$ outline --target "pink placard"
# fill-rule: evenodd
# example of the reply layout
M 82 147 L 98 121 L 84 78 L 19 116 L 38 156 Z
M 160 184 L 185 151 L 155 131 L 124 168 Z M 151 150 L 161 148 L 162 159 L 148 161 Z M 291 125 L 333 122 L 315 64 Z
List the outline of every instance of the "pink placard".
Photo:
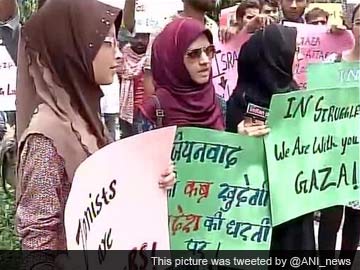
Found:
M 100 150 L 91 156 L 81 164 L 76 172 L 65 210 L 65 222 L 68 250 L 98 250 L 98 256 L 92 256 L 84 257 L 84 261 L 94 269 L 114 269 L 108 267 L 115 264 L 120 269 L 132 269 L 128 264 L 128 257 L 124 258 L 125 252 L 119 253 L 120 257 L 113 253 L 105 252 L 111 250 L 142 250 L 146 250 L 154 254 L 159 250 L 170 250 L 168 225 L 167 194 L 165 190 L 159 188 L 158 184 L 161 175 L 169 166 L 171 152 L 177 127 L 169 127 L 149 132 L 118 141 Z
M 238 7 L 238 5 L 233 6 L 228 8 L 222 9 L 220 14 L 219 23 L 220 27 L 229 27 L 230 25 L 230 21 L 232 20 L 236 20 L 236 11 Z
M 216 93 L 227 101 L 231 95 L 233 91 L 236 86 L 238 76 L 238 72 L 237 68 L 238 64 L 238 56 L 242 45 L 248 40 L 251 35 L 245 32 L 246 31 L 241 31 L 238 35 L 234 37 L 227 43 L 215 42 L 216 49 L 216 53 L 212 65 L 213 77 L 213 81 L 216 91 Z
M 308 63 L 315 63 L 324 62 L 329 55 L 336 53 L 340 53 L 353 47 L 354 41 L 351 31 L 345 31 L 342 33 L 334 34 L 336 33 L 330 33 L 328 26 L 324 26 L 300 24 L 286 22 L 285 26 L 296 27 L 298 32 L 297 37 L 298 52 L 295 59 L 294 74 L 295 79 L 302 89 L 306 89 L 307 83 L 307 77 L 306 75 Z

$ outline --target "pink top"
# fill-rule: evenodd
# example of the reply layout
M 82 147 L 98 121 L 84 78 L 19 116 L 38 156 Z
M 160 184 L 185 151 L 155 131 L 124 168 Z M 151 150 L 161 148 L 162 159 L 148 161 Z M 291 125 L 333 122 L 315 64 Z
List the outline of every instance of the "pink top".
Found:
M 67 180 L 67 176 L 65 172 L 64 160 L 58 154 L 51 140 L 42 135 L 30 135 L 27 140 L 21 155 L 21 160 L 19 169 L 23 176 L 21 183 L 21 192 L 19 201 L 17 206 L 16 221 L 16 227 L 21 240 L 23 250 L 66 250 L 66 238 L 64 224 L 64 215 L 65 205 L 70 191 L 71 183 Z

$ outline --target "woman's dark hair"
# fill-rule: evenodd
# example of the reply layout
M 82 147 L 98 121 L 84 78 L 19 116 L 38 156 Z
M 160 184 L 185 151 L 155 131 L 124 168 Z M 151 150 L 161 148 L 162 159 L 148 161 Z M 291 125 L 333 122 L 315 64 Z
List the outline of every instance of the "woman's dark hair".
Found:
M 356 13 L 357 13 L 360 7 L 360 4 L 358 4 L 354 9 L 352 15 L 352 22 L 351 20 L 352 24 L 353 24 L 355 20 Z

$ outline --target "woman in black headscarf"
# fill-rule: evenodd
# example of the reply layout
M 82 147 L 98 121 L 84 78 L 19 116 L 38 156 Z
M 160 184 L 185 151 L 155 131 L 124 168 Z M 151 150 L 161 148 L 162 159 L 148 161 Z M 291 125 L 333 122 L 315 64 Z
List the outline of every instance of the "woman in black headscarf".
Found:
M 256 32 L 242 48 L 239 57 L 238 67 L 239 77 L 237 86 L 228 102 L 227 119 L 227 130 L 231 132 L 236 132 L 252 136 L 263 136 L 270 132 L 264 121 L 249 121 L 246 115 L 247 105 L 250 103 L 268 110 L 270 105 L 271 97 L 275 94 L 290 92 L 298 89 L 297 85 L 293 78 L 293 65 L 296 54 L 296 38 L 297 34 L 296 29 L 274 24 L 268 26 L 263 30 Z M 313 215 L 309 214 L 290 221 L 281 225 L 274 227 L 271 246 L 271 250 L 310 250 L 315 251 L 315 244 L 313 222 Z
M 245 123 L 240 124 L 245 118 L 246 109 L 248 104 L 251 103 L 264 108 L 269 108 L 271 98 L 273 94 L 289 92 L 297 89 L 297 85 L 293 79 L 292 67 L 296 49 L 296 29 L 274 24 L 267 27 L 263 30 L 256 33 L 243 46 L 240 52 L 238 64 L 238 73 L 239 73 L 237 85 L 227 104 L 227 131 L 234 132 L 238 132 L 238 128 L 242 127 Z M 256 132 L 252 135 L 264 135 L 263 133 L 269 130 L 261 123 L 257 121 L 258 127 L 247 129 L 247 133 Z

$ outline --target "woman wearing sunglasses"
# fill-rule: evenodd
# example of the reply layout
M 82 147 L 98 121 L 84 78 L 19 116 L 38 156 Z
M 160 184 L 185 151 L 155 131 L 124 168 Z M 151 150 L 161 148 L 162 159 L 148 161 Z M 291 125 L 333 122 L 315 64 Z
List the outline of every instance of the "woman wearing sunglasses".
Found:
M 155 95 L 145 101 L 141 109 L 142 121 L 138 124 L 140 132 L 163 126 L 177 125 L 178 126 L 191 126 L 215 129 L 220 130 L 224 130 L 224 120 L 211 78 L 211 65 L 215 52 L 211 32 L 204 27 L 201 23 L 196 20 L 189 18 L 180 18 L 167 25 L 164 30 L 160 33 L 154 42 L 152 50 L 152 69 L 155 86 Z

